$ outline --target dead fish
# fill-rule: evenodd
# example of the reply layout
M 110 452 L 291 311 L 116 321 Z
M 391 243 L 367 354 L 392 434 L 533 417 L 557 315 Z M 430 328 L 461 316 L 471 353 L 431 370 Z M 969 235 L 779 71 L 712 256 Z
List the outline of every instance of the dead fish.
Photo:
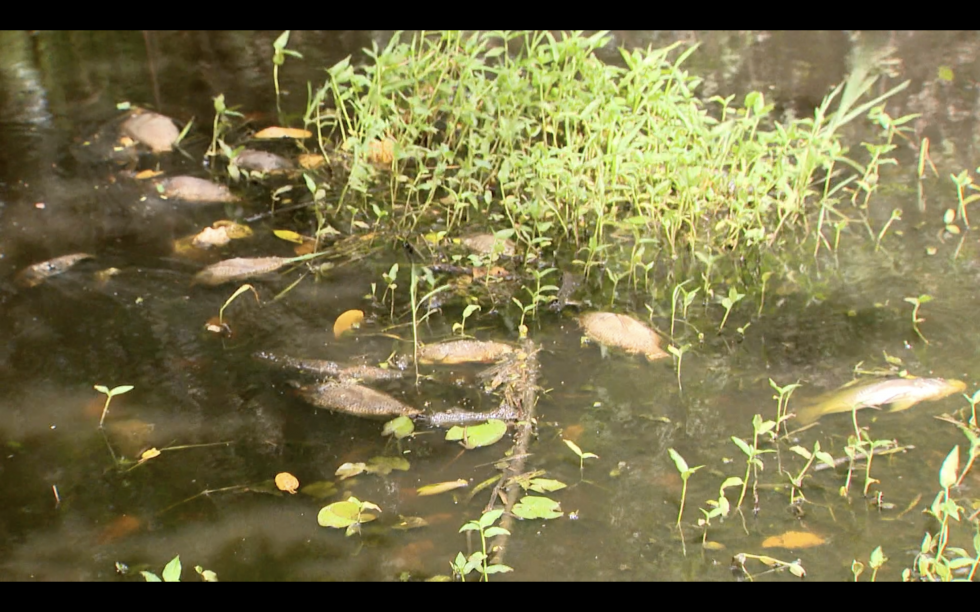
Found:
M 263 351 L 255 353 L 256 358 L 273 363 L 285 368 L 325 376 L 335 377 L 344 382 L 390 380 L 402 378 L 405 374 L 399 370 L 366 365 L 346 366 L 328 360 L 302 359 L 276 355 Z
M 464 363 L 488 363 L 496 361 L 505 355 L 511 353 L 514 349 L 509 345 L 492 341 L 458 340 L 431 345 L 427 345 L 419 348 L 418 359 L 420 363 L 429 364 L 444 364 L 448 365 Z
M 295 169 L 295 165 L 290 161 L 278 155 L 263 151 L 246 149 L 234 158 L 234 164 L 240 168 L 261 173 L 269 173 L 289 171 Z
M 491 411 L 477 412 L 467 410 L 456 407 L 443 411 L 420 415 L 419 420 L 436 427 L 447 427 L 462 424 L 487 421 L 491 419 L 496 419 L 504 421 L 517 421 L 520 417 L 520 413 L 516 408 L 506 403 L 502 403 L 497 409 Z
M 162 189 L 162 195 L 173 199 L 198 203 L 218 202 L 223 203 L 233 202 L 237 200 L 236 196 L 226 186 L 203 179 L 189 176 L 177 176 L 162 180 L 159 184 Z
M 242 280 L 273 272 L 278 270 L 293 261 L 289 258 L 275 257 L 265 257 L 261 258 L 236 258 L 220 261 L 205 268 L 195 275 L 192 284 L 201 284 L 211 286 L 219 285 L 226 282 Z
M 94 256 L 86 253 L 77 253 L 59 257 L 32 265 L 18 272 L 14 279 L 16 283 L 24 287 L 33 287 L 40 284 L 50 277 L 64 273 L 81 260 L 94 258 Z
M 154 153 L 169 152 L 179 137 L 180 133 L 173 121 L 168 117 L 157 113 L 141 110 L 134 114 L 121 125 L 121 130 L 123 134 L 149 147 Z
M 660 348 L 661 339 L 659 335 L 642 322 L 626 315 L 602 312 L 582 314 L 578 319 L 589 338 L 605 346 L 610 346 L 622 349 L 632 354 L 640 353 L 645 355 L 648 360 L 655 360 L 670 356 Z
M 817 403 L 797 411 L 797 419 L 802 425 L 814 422 L 823 415 L 850 411 L 869 407 L 878 408 L 884 405 L 891 405 L 889 412 L 903 411 L 922 401 L 934 401 L 965 390 L 966 384 L 959 380 L 936 378 L 899 378 L 847 386 L 816 399 Z
M 467 236 L 461 238 L 460 241 L 464 246 L 475 253 L 483 255 L 500 254 L 509 257 L 513 257 L 516 253 L 516 247 L 513 241 L 503 238 L 499 238 L 493 234 L 475 234 Z
M 414 417 L 420 415 L 421 411 L 405 404 L 386 394 L 354 383 L 327 382 L 318 385 L 301 387 L 299 393 L 304 400 L 315 406 L 350 415 L 371 418 L 389 418 L 399 416 Z

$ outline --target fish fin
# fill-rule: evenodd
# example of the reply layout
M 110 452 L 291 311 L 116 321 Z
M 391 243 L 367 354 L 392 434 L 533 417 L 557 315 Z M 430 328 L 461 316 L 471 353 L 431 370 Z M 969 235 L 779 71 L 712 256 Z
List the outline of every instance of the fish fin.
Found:
M 919 402 L 918 400 L 900 400 L 892 403 L 891 404 L 888 412 L 897 412 L 906 410 Z

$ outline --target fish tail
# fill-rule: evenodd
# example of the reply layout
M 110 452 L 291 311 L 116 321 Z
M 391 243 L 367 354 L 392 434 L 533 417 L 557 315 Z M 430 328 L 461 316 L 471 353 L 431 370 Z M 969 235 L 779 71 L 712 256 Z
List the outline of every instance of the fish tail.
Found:
M 801 425 L 807 425 L 817 421 L 821 415 L 825 412 L 823 404 L 814 404 L 796 411 L 796 421 Z

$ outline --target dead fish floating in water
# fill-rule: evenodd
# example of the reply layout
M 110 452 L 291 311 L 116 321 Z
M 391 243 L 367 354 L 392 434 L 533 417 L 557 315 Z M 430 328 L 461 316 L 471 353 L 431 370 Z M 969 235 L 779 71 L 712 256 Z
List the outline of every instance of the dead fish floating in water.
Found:
M 18 285 L 25 287 L 34 287 L 42 283 L 49 278 L 64 273 L 80 261 L 94 258 L 94 256 L 86 253 L 76 253 L 74 254 L 66 255 L 49 260 L 34 264 L 22 270 L 15 275 L 14 280 Z
M 507 344 L 492 341 L 458 340 L 419 347 L 418 359 L 421 364 L 436 364 L 451 365 L 465 363 L 491 363 L 514 351 L 513 347 Z
M 419 420 L 432 426 L 439 427 L 448 427 L 486 421 L 493 419 L 505 421 L 516 421 L 520 419 L 519 410 L 503 402 L 497 409 L 490 411 L 476 412 L 458 408 L 453 408 L 443 411 L 419 415 Z
M 643 354 L 650 361 L 669 357 L 669 354 L 660 348 L 661 339 L 658 334 L 642 322 L 626 315 L 602 312 L 594 312 L 581 315 L 578 319 L 586 334 L 590 339 L 603 345 L 622 349 L 631 354 Z
M 178 140 L 180 133 L 175 124 L 169 117 L 153 112 L 137 109 L 121 126 L 121 132 L 130 138 L 147 146 L 155 153 L 167 152 L 172 151 L 174 143 Z
M 210 286 L 216 286 L 228 282 L 242 280 L 274 272 L 295 261 L 295 259 L 279 257 L 264 257 L 260 258 L 235 258 L 221 261 L 207 267 L 196 274 L 191 284 L 200 284 Z
M 292 358 L 287 356 L 279 356 L 263 351 L 254 354 L 255 358 L 272 363 L 288 369 L 324 376 L 334 377 L 345 382 L 391 380 L 402 378 L 405 374 L 399 370 L 366 365 L 344 366 L 338 363 L 326 360 Z
M 353 383 L 329 382 L 317 385 L 301 387 L 298 392 L 304 400 L 315 406 L 354 416 L 383 419 L 399 416 L 415 417 L 423 413 L 421 411 L 405 404 L 387 394 Z
M 189 176 L 176 176 L 162 180 L 158 184 L 163 196 L 176 200 L 194 203 L 229 203 L 237 200 L 236 196 L 224 185 L 212 182 L 208 180 Z
M 817 421 L 822 415 L 846 412 L 869 407 L 878 408 L 885 405 L 891 405 L 889 412 L 903 411 L 922 401 L 934 401 L 965 390 L 966 384 L 959 380 L 936 378 L 899 378 L 847 386 L 818 398 L 816 403 L 797 411 L 797 421 L 804 425 Z
M 497 254 L 512 258 L 516 253 L 516 245 L 509 239 L 502 238 L 498 237 L 493 234 L 475 234 L 462 237 L 460 241 L 466 248 L 475 253 L 482 255 L 490 255 Z

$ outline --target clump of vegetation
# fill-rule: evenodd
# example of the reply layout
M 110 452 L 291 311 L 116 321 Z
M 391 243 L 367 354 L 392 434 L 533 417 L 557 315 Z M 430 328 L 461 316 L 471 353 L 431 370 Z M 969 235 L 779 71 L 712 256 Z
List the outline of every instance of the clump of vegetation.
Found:
M 832 246 L 826 232 L 835 227 L 834 246 L 849 218 L 840 208 L 849 189 L 851 206 L 865 208 L 894 137 L 911 117 L 890 119 L 880 103 L 905 87 L 905 83 L 873 99 L 860 102 L 876 81 L 866 67 L 856 67 L 851 79 L 831 92 L 811 117 L 782 123 L 772 120 L 773 106 L 757 91 L 740 100 L 717 96 L 703 102 L 696 94 L 700 81 L 681 68 L 696 46 L 621 50 L 622 65 L 605 64 L 594 54 L 611 40 L 604 32 L 589 36 L 543 32 L 480 32 L 416 33 L 408 43 L 398 34 L 384 47 L 365 51 L 370 61 L 356 67 L 349 57 L 330 68 L 324 85 L 311 91 L 305 115 L 306 126 L 321 136 L 319 144 L 324 154 L 338 146 L 346 157 L 346 175 L 334 210 L 392 222 L 399 231 L 414 231 L 436 222 L 451 235 L 469 222 L 490 223 L 496 230 L 509 229 L 527 261 L 562 247 L 589 273 L 601 270 L 616 287 L 623 278 L 636 287 L 647 285 L 652 265 L 667 256 L 682 277 L 704 276 L 707 300 L 712 281 L 729 266 L 753 294 L 764 271 L 760 263 L 773 247 L 791 252 L 809 239 Z M 842 126 L 871 111 L 887 134 L 887 143 L 874 149 L 866 166 L 850 159 L 839 137 Z M 725 318 L 741 294 L 729 283 Z M 742 264 L 724 255 L 737 250 Z M 324 231 L 325 208 L 317 216 Z

